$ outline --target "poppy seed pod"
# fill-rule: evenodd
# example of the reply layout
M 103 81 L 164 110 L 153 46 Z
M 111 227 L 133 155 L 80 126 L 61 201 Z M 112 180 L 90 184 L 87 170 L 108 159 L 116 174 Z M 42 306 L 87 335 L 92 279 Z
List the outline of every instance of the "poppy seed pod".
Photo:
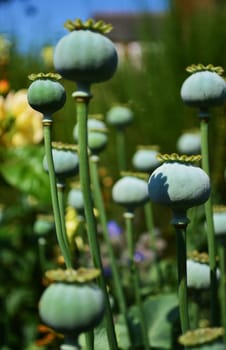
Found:
M 52 149 L 52 153 L 54 166 L 55 173 L 57 177 L 63 180 L 64 179 L 68 177 L 74 176 L 78 173 L 79 163 L 79 158 L 77 152 L 76 153 L 74 149 L 73 151 L 73 146 L 68 145 L 59 143 L 53 143 L 54 147 L 57 147 Z M 48 172 L 48 169 L 47 158 L 45 154 L 43 161 L 43 166 L 44 170 Z
M 105 302 L 102 290 L 92 282 L 88 281 L 84 275 L 84 269 L 81 269 L 81 277 L 78 269 L 78 273 L 74 270 L 66 270 L 64 273 L 62 282 L 62 270 L 54 270 L 60 275 L 60 279 L 50 284 L 44 291 L 39 302 L 39 313 L 40 317 L 44 323 L 56 331 L 67 335 L 74 334 L 76 336 L 93 328 L 100 322 L 104 314 L 105 306 Z
M 190 131 L 183 133 L 179 138 L 177 142 L 177 148 L 179 152 L 179 153 L 183 154 L 192 155 L 196 154 L 200 154 L 201 148 L 201 136 L 199 132 L 188 132 Z
M 129 209 L 134 209 L 138 206 L 140 206 L 147 202 L 149 197 L 148 196 L 147 182 L 146 181 L 135 176 L 127 175 L 118 180 L 114 185 L 112 191 L 112 196 L 114 201 L 119 204 Z
M 133 166 L 139 171 L 149 172 L 153 171 L 156 167 L 160 165 L 160 161 L 156 158 L 159 153 L 156 147 L 151 148 L 145 148 L 147 147 L 142 148 L 140 147 L 135 153 L 132 159 Z
M 64 88 L 62 84 L 58 81 L 61 77 L 57 74 L 51 73 L 46 74 L 40 73 L 36 75 L 32 74 L 28 77 L 33 81 L 28 89 L 28 93 L 27 98 L 28 98 L 28 102 L 32 108 L 40 112 L 45 115 L 47 114 L 51 114 L 62 108 L 65 103 L 66 99 L 66 93 Z
M 188 288 L 201 289 L 206 289 L 210 287 L 210 268 L 208 264 L 201 263 L 188 258 L 187 263 L 187 284 Z
M 88 138 L 88 146 L 92 153 L 96 154 L 103 150 L 106 146 L 108 141 L 107 133 L 107 129 L 105 123 L 102 121 L 94 118 L 90 118 L 87 120 Z M 76 124 L 73 130 L 73 134 L 75 141 L 78 141 L 78 124 Z
M 214 230 L 216 236 L 221 237 L 226 237 L 226 207 L 224 206 L 215 206 L 213 212 Z
M 216 106 L 221 105 L 225 101 L 226 95 L 226 84 L 224 80 L 220 75 L 224 70 L 220 67 L 214 67 L 211 65 L 205 66 L 201 65 L 193 65 L 187 68 L 187 69 L 191 74 L 184 82 L 181 88 L 181 97 L 184 103 L 192 107 L 196 107 L 204 110 Z
M 80 188 L 73 188 L 69 191 L 68 196 L 68 204 L 79 212 L 83 213 L 84 209 L 84 201 L 83 194 Z
M 91 84 L 105 81 L 111 78 L 116 70 L 118 59 L 115 47 L 111 40 L 102 34 L 111 30 L 111 26 L 105 24 L 101 21 L 95 23 L 93 20 L 88 20 L 84 23 L 78 19 L 73 22 L 69 21 L 65 23 L 65 27 L 71 31 L 62 38 L 60 39 L 55 48 L 53 60 L 55 69 L 66 79 L 74 81 L 79 85 L 85 85 L 89 86 Z
M 132 123 L 133 119 L 133 112 L 128 107 L 122 106 L 114 106 L 107 112 L 106 119 L 108 124 L 117 127 L 124 127 Z
M 192 162 L 201 158 L 198 156 L 180 156 L 176 154 L 170 155 L 159 155 L 159 159 L 164 160 L 163 164 L 156 168 L 150 177 L 148 183 L 148 189 L 150 198 L 153 202 L 167 206 L 171 208 L 175 215 L 179 214 L 186 216 L 186 210 L 194 206 L 200 205 L 207 201 L 210 195 L 210 180 L 208 175 L 199 167 L 192 164 Z

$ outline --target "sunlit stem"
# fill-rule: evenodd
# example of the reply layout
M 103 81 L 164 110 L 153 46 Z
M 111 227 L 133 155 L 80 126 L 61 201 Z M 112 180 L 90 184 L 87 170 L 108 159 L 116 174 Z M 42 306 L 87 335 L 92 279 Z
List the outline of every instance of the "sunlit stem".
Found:
M 52 153 L 51 140 L 51 134 L 52 118 L 48 116 L 44 116 L 43 121 L 44 141 L 45 149 L 45 153 L 47 161 L 48 169 L 50 184 L 51 197 L 54 217 L 56 229 L 57 240 L 67 268 L 71 268 L 71 263 L 64 240 L 62 230 L 60 211 L 58 200 L 56 180 Z
M 79 155 L 80 177 L 81 188 L 83 193 L 85 217 L 86 217 L 88 238 L 90 246 L 92 258 L 95 267 L 100 270 L 99 284 L 103 291 L 106 301 L 106 311 L 105 316 L 109 347 L 112 350 L 117 350 L 117 343 L 111 309 L 110 302 L 104 277 L 104 271 L 101 259 L 100 248 L 98 238 L 97 227 L 93 209 L 93 202 L 91 194 L 91 187 L 89 163 L 88 146 L 88 132 L 87 128 L 88 112 L 88 106 L 91 96 L 89 92 L 78 90 L 72 94 L 76 101 L 78 132 Z
M 126 227 L 127 241 L 128 251 L 129 257 L 130 271 L 132 282 L 132 287 L 134 291 L 135 299 L 138 310 L 141 328 L 141 331 L 144 349 L 146 350 L 150 349 L 150 347 L 146 322 L 144 314 L 144 311 L 142 303 L 141 293 L 138 270 L 135 261 L 134 256 L 135 252 L 134 241 L 135 243 L 134 234 L 134 214 L 131 212 L 125 212 L 124 214 L 124 218 Z
M 214 228 L 213 217 L 212 200 L 210 195 L 208 200 L 205 204 L 205 211 L 207 226 L 207 232 L 208 248 L 210 271 L 210 276 L 211 284 L 210 289 L 211 297 L 210 301 L 211 309 L 211 320 L 212 326 L 218 325 L 218 307 L 216 307 L 217 302 L 218 298 L 218 292 L 216 270 L 216 248 Z M 209 156 L 208 137 L 208 133 L 209 113 L 205 111 L 201 111 L 199 115 L 200 119 L 201 141 L 202 166 L 203 170 L 210 176 Z
M 98 172 L 98 167 L 99 157 L 96 155 L 92 155 L 90 158 L 90 163 L 91 177 L 93 188 L 93 192 L 95 205 L 98 211 L 101 225 L 104 237 L 108 250 L 110 260 L 110 264 L 112 271 L 114 286 L 121 314 L 124 319 L 125 324 L 127 332 L 128 339 L 131 345 L 131 338 L 129 325 L 127 305 L 126 306 L 125 298 L 117 265 L 112 245 L 108 231 L 107 224 L 107 220 L 106 213 L 102 196 L 99 177 Z

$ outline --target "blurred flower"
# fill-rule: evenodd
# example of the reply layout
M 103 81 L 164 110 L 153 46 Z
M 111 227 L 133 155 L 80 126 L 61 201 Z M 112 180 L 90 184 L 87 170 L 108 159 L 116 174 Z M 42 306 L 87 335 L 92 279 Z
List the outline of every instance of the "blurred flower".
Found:
M 8 93 L 10 86 L 9 81 L 6 79 L 1 79 L 0 82 L 0 95 L 6 95 L 4 94 Z
M 5 98 L 0 95 L 0 127 L 1 145 L 6 146 L 15 146 L 13 147 L 23 146 L 29 144 L 34 144 L 38 143 L 42 140 L 43 136 L 42 119 L 42 115 L 38 112 L 33 110 L 29 105 L 27 101 L 27 89 L 21 89 L 16 92 L 10 91 Z
M 123 242 L 122 228 L 120 227 L 116 221 L 112 220 L 108 222 L 107 226 L 108 232 L 111 242 L 111 243 L 116 249 L 122 248 Z
M 122 231 L 122 228 L 118 225 L 116 221 L 112 220 L 108 222 L 108 232 L 110 237 L 113 238 L 118 236 L 121 235 Z
M 44 346 L 53 343 L 54 340 L 58 338 L 63 338 L 63 335 L 55 332 L 55 331 L 48 327 L 42 324 L 38 325 L 38 330 L 39 332 L 42 336 L 42 338 L 37 339 L 35 343 L 36 343 L 37 346 Z
M 53 67 L 53 46 L 49 45 L 44 47 L 43 48 L 41 54 L 41 56 L 43 60 L 45 65 L 49 68 Z

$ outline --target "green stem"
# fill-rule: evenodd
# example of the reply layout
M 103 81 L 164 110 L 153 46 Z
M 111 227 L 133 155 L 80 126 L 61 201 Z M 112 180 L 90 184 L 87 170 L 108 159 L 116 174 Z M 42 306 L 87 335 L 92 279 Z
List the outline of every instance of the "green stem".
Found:
M 92 330 L 85 333 L 85 335 L 86 349 L 89 350 L 94 350 L 94 331 Z
M 112 271 L 113 279 L 116 295 L 118 301 L 119 307 L 121 314 L 124 319 L 124 322 L 127 330 L 127 334 L 128 340 L 131 346 L 131 338 L 127 308 L 123 291 L 120 278 L 118 269 L 112 245 L 108 231 L 107 224 L 107 220 L 106 213 L 102 196 L 99 178 L 98 171 L 98 167 L 99 157 L 95 155 L 90 157 L 90 166 L 91 176 L 93 188 L 93 192 L 95 205 L 98 211 L 102 228 L 105 241 L 106 242 L 110 259 L 110 264 Z
M 76 336 L 72 336 L 72 335 L 70 336 L 65 336 L 64 342 L 65 343 L 60 346 L 60 350 L 79 350 L 81 349 L 80 345 L 78 341 L 78 337 Z
M 188 302 L 187 289 L 187 270 L 186 266 L 187 262 L 186 239 L 186 230 L 187 224 L 174 224 L 176 232 L 177 250 L 177 262 L 178 284 L 179 309 L 182 334 L 189 330 L 190 326 L 189 325 Z
M 134 227 L 133 223 L 134 219 L 134 214 L 130 212 L 125 212 L 124 215 L 125 222 L 126 228 L 127 240 L 129 257 L 130 267 L 130 271 L 133 285 L 132 288 L 134 289 L 136 305 L 137 305 L 140 321 L 141 328 L 141 332 L 142 336 L 144 349 L 146 350 L 150 349 L 150 346 L 148 336 L 148 332 L 144 314 L 144 308 L 143 310 L 142 300 L 141 296 L 140 289 L 139 277 L 137 267 L 134 258 L 135 249 L 134 248 Z
M 117 156 L 119 172 L 127 170 L 126 169 L 126 156 L 125 137 L 125 133 L 124 128 L 117 128 L 116 131 L 116 138 Z
M 52 153 L 51 140 L 51 129 L 52 121 L 50 117 L 45 116 L 43 119 L 43 128 L 44 136 L 45 152 L 47 161 L 48 169 L 50 184 L 51 197 L 53 209 L 54 218 L 56 227 L 56 233 L 58 241 L 58 243 L 65 261 L 66 267 L 70 268 L 71 264 L 70 259 L 68 256 L 66 247 L 64 241 L 62 232 L 62 228 L 60 214 L 57 191 L 56 180 Z
M 214 228 L 213 217 L 212 202 L 211 195 L 208 200 L 205 204 L 205 211 L 207 226 L 207 232 L 208 248 L 210 271 L 210 277 L 211 283 L 210 288 L 211 298 L 210 302 L 211 308 L 211 320 L 212 326 L 216 326 L 218 323 L 218 308 L 216 307 L 217 299 L 217 293 L 218 293 L 217 289 L 216 262 L 216 248 Z M 203 170 L 210 176 L 209 158 L 208 135 L 208 124 L 209 118 L 208 114 L 204 117 L 200 117 L 201 141 L 202 165 Z
M 220 276 L 220 298 L 221 314 L 222 326 L 225 330 L 226 328 L 226 275 L 225 260 L 226 256 L 225 251 L 225 242 L 219 242 L 218 249 L 219 258 Z M 224 341 L 226 345 L 226 334 L 224 334 Z
M 150 248 L 154 250 L 154 253 L 157 254 L 156 247 L 155 231 L 154 227 L 153 210 L 152 202 L 150 201 L 148 201 L 144 206 L 144 211 L 146 224 L 148 231 L 150 239 Z M 157 281 L 158 286 L 161 287 L 163 283 L 162 271 L 161 270 L 157 260 L 158 260 L 157 255 L 155 255 L 155 257 L 152 266 L 156 271 Z
M 58 182 L 57 185 L 57 191 L 58 199 L 60 214 L 62 229 L 62 234 L 64 243 L 69 261 L 70 261 L 70 266 L 68 267 L 72 268 L 72 260 L 70 247 L 68 238 L 66 230 L 65 219 L 64 197 L 64 193 L 65 185 L 60 182 Z
M 109 346 L 111 350 L 117 349 L 117 343 L 114 326 L 110 303 L 104 278 L 104 271 L 101 259 L 100 249 L 97 237 L 98 237 L 96 222 L 94 215 L 93 208 L 93 203 L 91 195 L 90 175 L 88 151 L 88 135 L 87 130 L 88 108 L 88 104 L 91 97 L 90 94 L 80 91 L 76 91 L 78 92 L 73 93 L 73 97 L 75 97 L 77 109 L 78 135 L 79 152 L 79 156 L 80 176 L 81 188 L 83 192 L 84 202 L 85 217 L 87 222 L 87 226 L 88 238 L 91 250 L 92 259 L 95 267 L 99 269 L 101 273 L 99 279 L 100 286 L 105 294 L 106 304 L 106 324 Z
M 153 242 L 155 237 L 154 236 L 155 233 L 154 228 L 153 210 L 152 203 L 151 201 L 147 201 L 149 202 L 145 203 L 144 208 L 145 220 L 148 231 L 150 235 L 150 241 Z

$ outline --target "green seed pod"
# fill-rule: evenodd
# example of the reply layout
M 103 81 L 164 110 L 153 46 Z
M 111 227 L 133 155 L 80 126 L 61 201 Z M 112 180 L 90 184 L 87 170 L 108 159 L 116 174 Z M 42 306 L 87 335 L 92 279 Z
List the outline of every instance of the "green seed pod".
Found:
M 200 154 L 201 148 L 201 136 L 199 132 L 188 132 L 190 131 L 183 133 L 179 138 L 177 142 L 177 148 L 179 152 L 179 153 L 183 154 L 192 155 L 196 154 Z
M 112 191 L 112 196 L 114 201 L 119 204 L 130 210 L 142 205 L 148 201 L 148 192 L 147 183 L 146 181 L 135 176 L 127 175 L 118 180 L 114 185 Z
M 197 289 L 208 289 L 210 286 L 210 268 L 208 264 L 198 262 L 191 259 L 187 259 L 187 284 L 188 288 Z
M 52 216 L 46 215 L 39 215 L 36 220 L 33 227 L 35 234 L 40 235 L 46 235 L 52 231 L 54 230 L 54 220 Z
M 84 23 L 79 20 L 75 20 L 74 22 L 68 21 L 65 25 L 71 32 L 60 39 L 55 48 L 54 57 L 54 66 L 57 72 L 58 72 L 66 79 L 71 80 L 82 86 L 105 81 L 111 78 L 116 70 L 118 59 L 115 47 L 111 40 L 102 34 L 103 30 L 101 30 L 107 26 L 102 22 L 94 23 L 91 19 Z M 101 26 L 100 24 L 98 28 L 98 23 L 103 25 Z
M 97 154 L 103 150 L 106 146 L 108 141 L 107 132 L 106 126 L 104 122 L 100 120 L 94 118 L 90 118 L 87 123 L 88 133 L 88 146 L 89 148 L 93 154 Z M 75 141 L 78 141 L 78 124 L 76 124 L 73 131 L 73 134 Z
M 226 238 L 226 206 L 215 206 L 213 212 L 214 230 L 215 233 L 218 238 Z
M 63 281 L 57 281 L 49 285 L 44 291 L 39 302 L 39 313 L 42 320 L 45 324 L 56 331 L 65 335 L 73 334 L 77 336 L 81 333 L 85 332 L 97 326 L 103 317 L 105 308 L 105 302 L 102 290 L 92 282 L 87 281 L 86 278 L 82 278 L 84 274 L 82 270 L 80 281 L 74 280 L 74 276 L 76 277 L 76 270 L 66 270 L 64 274 L 69 276 Z
M 147 147 L 143 146 L 145 147 L 139 147 L 133 156 L 132 161 L 134 168 L 139 171 L 149 172 L 153 171 L 156 167 L 160 165 L 160 161 L 157 158 L 158 153 L 157 147 Z
M 223 104 L 225 100 L 226 96 L 226 84 L 224 80 L 220 75 L 223 72 L 217 69 L 221 67 L 214 67 L 211 65 L 206 66 L 200 65 L 196 66 L 194 65 L 186 69 L 192 73 L 184 82 L 181 88 L 181 97 L 184 103 L 192 107 L 196 107 L 204 110 L 209 108 Z
M 114 106 L 107 112 L 106 119 L 108 124 L 117 127 L 124 127 L 132 123 L 133 119 L 134 118 L 133 113 L 128 107 L 122 106 Z
M 56 80 L 59 79 L 59 75 L 52 74 L 48 74 L 38 73 L 40 74 L 30 76 L 30 80 L 35 80 L 31 84 L 28 89 L 28 102 L 32 108 L 40 112 L 45 115 L 51 114 L 62 108 L 65 103 L 66 99 L 66 93 L 64 87 Z
M 175 215 L 179 213 L 186 216 L 186 210 L 194 206 L 200 205 L 207 201 L 210 195 L 210 180 L 208 175 L 199 167 L 192 164 L 192 162 L 201 158 L 198 156 L 178 156 L 176 153 L 171 155 L 162 155 L 162 159 L 164 163 L 154 170 L 148 181 L 148 187 L 150 199 L 154 202 L 160 204 L 170 207 L 174 211 Z
M 73 188 L 69 191 L 68 196 L 68 204 L 80 213 L 83 213 L 84 211 L 84 201 L 83 194 L 80 188 Z
M 53 160 L 55 173 L 58 178 L 63 180 L 64 179 L 68 177 L 74 176 L 78 173 L 79 165 L 79 158 L 77 152 L 76 152 L 72 149 L 73 147 L 74 146 L 70 145 L 59 143 L 53 143 L 53 147 L 57 147 L 52 149 Z M 44 170 L 48 172 L 48 169 L 47 158 L 45 154 L 43 161 L 43 166 Z

